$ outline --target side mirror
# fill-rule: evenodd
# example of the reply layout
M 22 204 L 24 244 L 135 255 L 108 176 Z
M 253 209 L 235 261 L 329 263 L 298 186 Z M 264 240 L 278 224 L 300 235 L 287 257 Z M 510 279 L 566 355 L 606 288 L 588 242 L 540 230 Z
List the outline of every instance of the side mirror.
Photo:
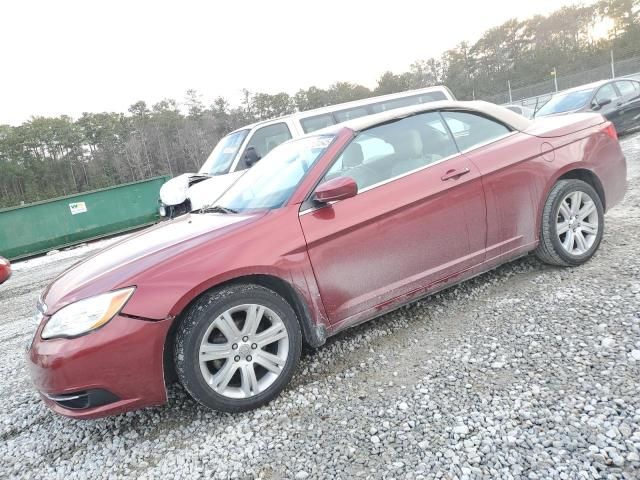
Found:
M 257 152 L 253 146 L 249 146 L 246 150 L 244 156 L 244 161 L 247 167 L 251 167 L 261 159 L 260 154 L 259 156 Z
M 338 177 L 320 184 L 314 192 L 313 199 L 318 202 L 325 203 L 346 199 L 355 196 L 358 191 L 357 183 L 350 177 Z
M 601 108 L 606 105 L 610 104 L 612 101 L 612 99 L 608 98 L 597 101 L 594 100 L 593 104 L 592 102 L 592 108 L 595 110 L 597 110 Z

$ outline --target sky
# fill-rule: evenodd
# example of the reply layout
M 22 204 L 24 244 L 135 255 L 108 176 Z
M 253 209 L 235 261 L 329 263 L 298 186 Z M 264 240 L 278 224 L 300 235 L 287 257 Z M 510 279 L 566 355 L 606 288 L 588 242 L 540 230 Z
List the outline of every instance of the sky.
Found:
M 83 112 L 124 111 L 135 102 L 143 99 L 150 105 L 166 97 L 183 101 L 187 89 L 197 89 L 205 103 L 211 103 L 216 96 L 224 96 L 234 103 L 240 100 L 242 89 L 272 93 L 284 91 L 290 94 L 313 85 L 325 88 L 336 81 L 348 81 L 374 87 L 377 79 L 384 71 L 405 72 L 415 60 L 437 56 L 464 40 L 474 42 L 487 29 L 515 17 L 522 19 L 538 13 L 545 14 L 577 0 L 462 0 L 452 1 L 396 0 L 323 0 L 316 2 L 297 0 L 192 1 L 130 0 L 21 0 L 4 2 L 0 9 L 0 124 L 19 124 L 33 116 L 55 116 L 65 114 L 77 118 Z

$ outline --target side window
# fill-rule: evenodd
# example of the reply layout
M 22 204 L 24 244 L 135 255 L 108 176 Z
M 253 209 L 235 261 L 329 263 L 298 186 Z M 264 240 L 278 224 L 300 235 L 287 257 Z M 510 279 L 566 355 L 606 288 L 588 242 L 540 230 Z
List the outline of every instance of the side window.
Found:
M 355 108 L 334 112 L 334 115 L 338 123 L 368 115 L 370 115 L 366 107 L 359 107 Z
M 335 124 L 334 117 L 330 114 L 323 114 L 315 116 L 302 119 L 300 121 L 302 128 L 305 133 L 309 133 Z
M 399 177 L 457 153 L 456 147 L 438 112 L 428 112 L 369 129 L 358 134 L 339 157 L 325 176 L 324 181 L 341 176 L 347 176 L 355 179 L 359 190 Z
M 292 138 L 290 131 L 285 122 L 265 126 L 257 129 L 250 138 L 247 146 L 237 166 L 236 171 L 245 169 L 255 163 L 255 155 L 259 159 L 263 157 L 274 148 L 287 140 Z
M 618 97 L 618 96 L 613 86 L 614 85 L 610 83 L 601 87 L 596 94 L 595 98 L 596 102 L 601 102 L 608 99 L 613 100 Z
M 616 85 L 621 95 L 624 96 L 635 93 L 636 91 L 634 84 L 630 81 L 617 81 Z
M 416 95 L 389 100 L 371 105 L 372 111 L 373 113 L 377 113 L 403 107 L 427 103 L 435 101 L 447 100 L 446 95 L 440 91 L 434 91 Z
M 443 111 L 442 114 L 450 129 L 460 150 L 466 150 L 481 144 L 487 143 L 510 132 L 509 128 L 495 120 L 474 113 L 451 111 Z

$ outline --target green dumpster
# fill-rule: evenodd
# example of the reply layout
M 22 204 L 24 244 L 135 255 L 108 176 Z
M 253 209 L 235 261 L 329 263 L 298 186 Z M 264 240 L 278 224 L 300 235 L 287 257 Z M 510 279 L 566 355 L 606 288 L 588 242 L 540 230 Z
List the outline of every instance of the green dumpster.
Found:
M 150 179 L 72 195 L 12 208 L 0 209 L 0 255 L 12 260 L 33 255 L 51 250 L 133 229 L 157 222 L 159 218 L 158 209 L 159 188 L 170 177 L 162 176 Z

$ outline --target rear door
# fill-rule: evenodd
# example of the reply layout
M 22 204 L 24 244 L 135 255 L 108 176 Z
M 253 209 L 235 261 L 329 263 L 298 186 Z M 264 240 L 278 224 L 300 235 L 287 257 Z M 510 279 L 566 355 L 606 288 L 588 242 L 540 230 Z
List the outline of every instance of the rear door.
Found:
M 485 202 L 479 171 L 465 156 L 460 155 L 438 112 L 429 112 L 376 127 L 358 134 L 333 164 L 323 180 L 344 176 L 354 178 L 360 190 L 356 196 L 321 208 L 302 210 L 300 220 L 307 241 L 309 254 L 327 313 L 332 324 L 346 326 L 373 314 L 387 303 L 411 299 L 432 285 L 482 262 L 485 248 Z
M 623 131 L 640 125 L 640 82 L 629 80 L 621 80 L 616 82 L 616 86 L 621 96 L 617 102 L 619 122 L 619 131 Z
M 475 113 L 458 111 L 442 112 L 446 122 L 451 129 L 460 149 L 482 174 L 487 210 L 486 260 L 497 264 L 502 260 L 526 251 L 536 241 L 536 208 L 538 195 L 536 191 L 535 168 L 526 159 L 540 155 L 540 141 L 532 137 L 524 137 L 492 118 Z
M 617 130 L 621 124 L 621 120 L 618 115 L 620 96 L 613 82 L 602 85 L 595 94 L 594 100 L 597 104 L 607 100 L 611 101 L 608 104 L 604 105 L 596 111 L 604 116 L 604 117 L 613 122 Z

